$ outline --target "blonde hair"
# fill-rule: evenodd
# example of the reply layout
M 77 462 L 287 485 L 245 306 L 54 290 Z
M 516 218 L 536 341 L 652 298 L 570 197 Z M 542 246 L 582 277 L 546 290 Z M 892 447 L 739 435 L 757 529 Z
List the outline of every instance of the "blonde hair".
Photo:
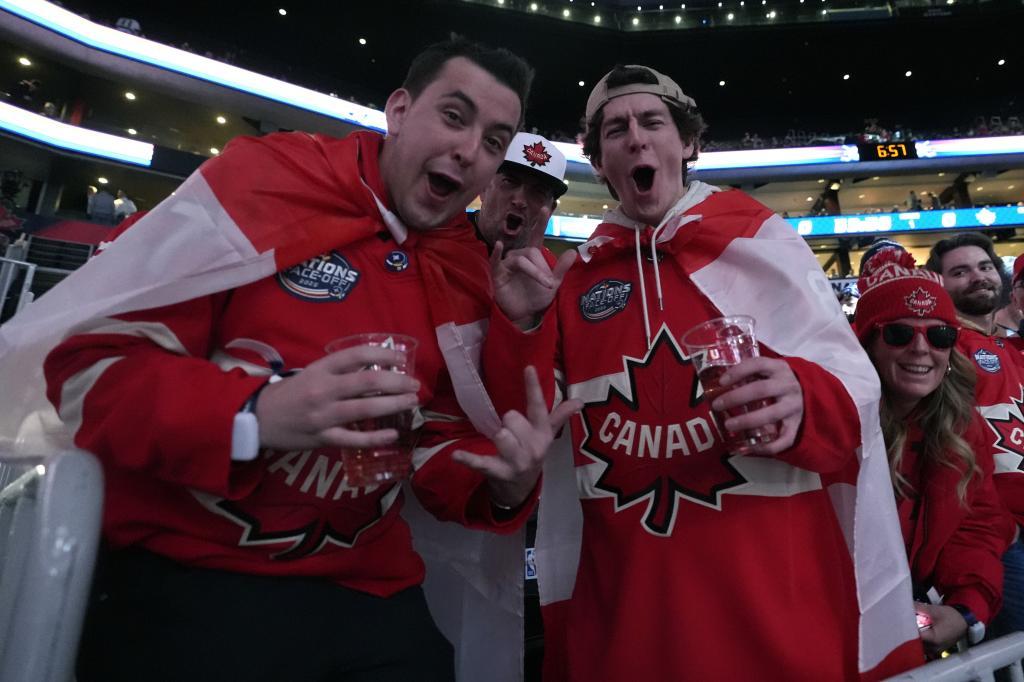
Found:
M 942 380 L 936 390 L 921 400 L 916 410 L 920 427 L 924 437 L 922 458 L 963 472 L 955 490 L 961 506 L 965 507 L 968 487 L 973 477 L 982 475 L 973 451 L 963 436 L 972 419 L 974 410 L 974 390 L 976 375 L 972 365 L 955 347 L 951 352 L 949 360 L 950 371 Z M 896 415 L 889 407 L 884 384 L 880 411 L 881 423 L 889 461 L 893 486 L 898 496 L 906 498 L 917 492 L 899 472 L 907 435 L 907 420 Z

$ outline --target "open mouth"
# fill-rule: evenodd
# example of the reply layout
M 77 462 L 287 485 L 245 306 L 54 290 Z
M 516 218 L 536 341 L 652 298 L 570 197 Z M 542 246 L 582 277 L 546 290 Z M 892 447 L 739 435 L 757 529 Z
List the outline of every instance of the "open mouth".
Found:
M 446 198 L 452 195 L 459 189 L 460 185 L 457 181 L 445 175 L 436 173 L 428 173 L 427 176 L 430 189 L 432 193 L 441 198 Z
M 504 230 L 506 234 L 513 235 L 518 233 L 524 222 L 523 217 L 515 214 L 507 214 L 505 221 Z
M 918 375 L 926 375 L 931 371 L 931 367 L 921 365 L 903 364 L 899 364 L 899 367 L 907 373 Z
M 647 166 L 639 166 L 632 172 L 632 177 L 638 191 L 642 193 L 649 191 L 653 185 L 655 174 L 655 169 Z

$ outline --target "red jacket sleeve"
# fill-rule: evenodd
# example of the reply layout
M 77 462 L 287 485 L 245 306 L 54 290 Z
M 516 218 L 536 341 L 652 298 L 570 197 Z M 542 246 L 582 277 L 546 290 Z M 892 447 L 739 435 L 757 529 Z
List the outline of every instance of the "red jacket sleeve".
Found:
M 484 381 L 499 417 L 512 409 L 525 414 L 526 398 L 523 372 L 527 366 L 533 366 L 537 371 L 547 404 L 552 406 L 554 395 L 554 360 L 557 335 L 557 321 L 554 303 L 545 313 L 539 326 L 527 332 L 522 331 L 501 312 L 497 305 L 493 305 L 487 334 L 482 351 L 481 364 Z
M 227 498 L 246 494 L 266 471 L 260 460 L 250 463 L 234 463 L 230 460 L 233 419 L 250 395 L 267 379 L 238 369 L 225 371 L 209 359 L 216 354 L 216 324 L 231 294 L 227 292 L 98 321 L 55 347 L 44 364 L 48 397 L 74 434 L 75 445 L 92 452 L 107 464 Z M 423 411 L 425 416 L 412 488 L 427 509 L 440 519 L 498 532 L 511 532 L 525 522 L 536 499 L 536 493 L 510 518 L 495 519 L 485 478 L 450 458 L 457 448 L 484 455 L 496 452 L 489 440 L 477 434 L 457 404 L 448 374 L 443 372 Z
M 422 428 L 420 440 L 413 456 L 414 471 L 413 490 L 425 508 L 440 520 L 455 522 L 471 528 L 509 534 L 524 524 L 529 517 L 538 498 L 538 491 L 534 490 L 525 502 L 511 516 L 496 519 L 485 476 L 451 459 L 455 450 L 464 450 L 481 455 L 495 455 L 496 449 L 491 441 L 477 433 L 459 406 L 447 374 L 443 374 L 432 401 L 422 410 L 426 420 Z
M 979 620 L 987 623 L 998 612 L 1001 605 L 1003 578 L 1002 556 L 1012 541 L 1015 533 L 1015 524 L 1003 505 L 993 483 L 993 465 L 991 453 L 980 438 L 970 437 L 969 441 L 974 448 L 978 465 L 982 471 L 982 479 L 972 486 L 968 499 L 968 511 L 939 555 L 935 566 L 934 583 L 947 604 L 961 604 L 969 608 Z M 959 503 L 951 490 L 948 497 L 950 505 Z M 969 436 L 982 432 L 976 421 Z
M 860 420 L 856 406 L 840 380 L 819 365 L 801 358 L 785 357 L 787 362 L 799 381 L 803 394 L 804 412 L 801 427 L 793 446 L 776 456 L 789 464 L 814 472 L 826 474 L 838 472 L 851 464 L 861 443 Z
M 231 433 L 235 414 L 265 378 L 246 374 L 241 370 L 224 371 L 208 360 L 213 321 L 228 294 L 217 294 L 169 306 L 94 321 L 90 327 L 63 341 L 50 353 L 44 364 L 48 398 L 73 432 L 75 445 L 96 454 L 102 461 L 133 471 L 144 471 L 162 480 L 228 497 L 232 496 Z

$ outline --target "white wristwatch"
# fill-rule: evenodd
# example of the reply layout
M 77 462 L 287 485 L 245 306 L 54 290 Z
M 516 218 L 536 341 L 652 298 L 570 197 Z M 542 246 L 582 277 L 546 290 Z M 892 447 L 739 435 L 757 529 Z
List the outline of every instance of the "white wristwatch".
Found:
M 267 385 L 279 382 L 283 378 L 281 374 L 274 373 L 266 382 L 256 389 L 234 418 L 232 433 L 231 450 L 231 461 L 251 461 L 257 457 L 260 449 L 259 424 L 255 412 L 257 401 L 260 394 Z
M 986 632 L 986 627 L 984 623 L 978 619 L 968 607 L 960 604 L 950 604 L 950 606 L 959 612 L 966 622 L 968 626 L 967 634 L 966 636 L 969 644 L 974 645 L 979 643 L 984 639 Z

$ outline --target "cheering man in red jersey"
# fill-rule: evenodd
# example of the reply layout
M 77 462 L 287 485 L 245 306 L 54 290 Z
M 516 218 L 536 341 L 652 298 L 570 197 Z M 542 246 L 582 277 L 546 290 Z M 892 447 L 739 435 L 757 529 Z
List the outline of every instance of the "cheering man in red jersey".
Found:
M 738 191 L 727 191 L 687 178 L 687 166 L 697 158 L 703 122 L 694 102 L 673 80 L 647 66 L 616 67 L 596 85 L 587 103 L 584 151 L 620 206 L 606 214 L 557 292 L 560 370 L 567 396 L 585 405 L 572 423 L 572 454 L 546 462 L 537 538 L 537 567 L 546 631 L 545 670 L 547 680 L 786 679 L 871 679 L 910 667 L 924 660 L 914 621 L 909 577 L 878 420 L 879 380 L 838 306 L 822 270 L 803 240 L 777 215 Z M 731 368 L 721 379 L 730 389 L 710 404 L 680 336 L 715 316 L 753 314 L 762 355 Z M 742 456 L 730 453 L 720 432 L 776 426 L 778 437 Z M 717 423 L 711 414 L 762 400 L 768 405 Z M 560 483 L 579 501 L 567 505 Z
M 362 131 L 340 140 L 296 132 L 235 140 L 107 248 L 0 333 L 1 384 L 23 390 L 17 374 L 27 359 L 52 347 L 54 328 L 72 332 L 45 359 L 48 395 L 74 444 L 99 456 L 106 476 L 104 543 L 80 658 L 77 679 L 283 680 L 300 679 L 452 680 L 456 668 L 450 644 L 434 625 L 420 588 L 426 570 L 399 510 L 417 507 L 398 484 L 361 487 L 347 484 L 338 448 L 369 448 L 395 440 L 395 430 L 357 431 L 347 423 L 416 409 L 422 432 L 408 489 L 439 520 L 495 533 L 514 532 L 531 512 L 544 451 L 571 404 L 549 415 L 536 380 L 529 380 L 528 410 L 497 418 L 473 366 L 486 324 L 526 357 L 538 335 L 520 334 L 491 303 L 486 253 L 465 216 L 465 207 L 493 176 L 521 122 L 532 72 L 509 52 L 455 40 L 430 47 L 413 62 L 405 82 L 386 102 L 388 136 Z M 334 338 L 365 332 L 395 332 L 419 339 L 414 376 L 372 369 L 397 363 L 394 350 L 363 346 L 327 354 L 324 347 Z M 519 659 L 479 651 L 476 670 L 463 665 L 472 652 L 457 651 L 463 679 L 514 679 Z M 5 411 L 0 435 L 14 443 L 32 437 L 38 419 Z M 499 600 L 503 592 L 482 574 L 471 592 Z M 473 607 L 467 594 L 447 594 L 458 611 Z M 478 563 L 487 541 L 474 537 Z

